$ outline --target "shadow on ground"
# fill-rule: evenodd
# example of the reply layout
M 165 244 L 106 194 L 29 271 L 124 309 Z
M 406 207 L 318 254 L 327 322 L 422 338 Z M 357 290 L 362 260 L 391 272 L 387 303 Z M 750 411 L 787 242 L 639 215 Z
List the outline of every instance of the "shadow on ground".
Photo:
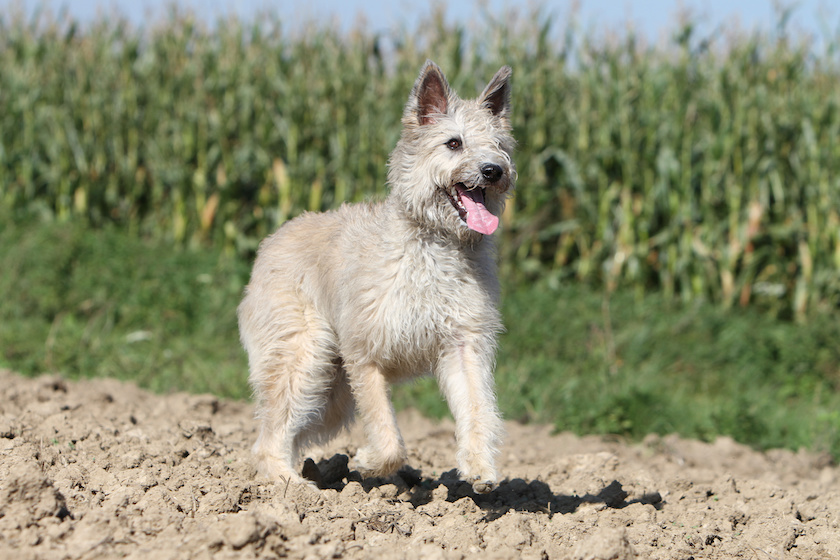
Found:
M 453 503 L 464 498 L 470 499 L 480 508 L 486 512 L 485 521 L 496 520 L 510 510 L 546 514 L 549 518 L 555 514 L 567 514 L 575 512 L 583 503 L 602 504 L 606 508 L 620 509 L 635 503 L 651 504 L 658 510 L 664 505 L 659 492 L 646 494 L 637 499 L 627 500 L 628 494 L 618 480 L 614 480 L 595 494 L 575 495 L 555 494 L 545 482 L 538 480 L 527 481 L 519 478 L 502 481 L 497 489 L 487 494 L 476 494 L 470 484 L 460 479 L 455 469 L 442 473 L 439 478 L 424 477 L 421 471 L 405 466 L 394 475 L 386 478 L 363 478 L 358 471 L 349 469 L 349 457 L 343 454 L 337 454 L 330 458 L 322 460 L 317 464 L 311 459 L 306 460 L 302 473 L 304 477 L 314 482 L 322 489 L 330 488 L 340 492 L 350 482 L 359 482 L 367 493 L 374 488 L 386 485 L 396 485 L 402 494 L 407 494 L 411 503 L 417 508 L 432 501 L 435 490 L 440 487 L 446 487 L 446 501 Z

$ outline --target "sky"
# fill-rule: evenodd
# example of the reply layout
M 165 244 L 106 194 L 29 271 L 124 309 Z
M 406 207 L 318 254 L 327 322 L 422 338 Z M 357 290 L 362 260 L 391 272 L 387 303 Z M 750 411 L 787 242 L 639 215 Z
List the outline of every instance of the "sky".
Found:
M 580 22 L 585 30 L 603 31 L 621 28 L 630 20 L 638 30 L 654 42 L 673 29 L 678 10 L 687 9 L 700 21 L 701 30 L 711 31 L 721 24 L 730 25 L 736 23 L 742 29 L 761 28 L 771 30 L 776 22 L 776 5 L 794 6 L 791 29 L 811 33 L 818 37 L 827 31 L 835 35 L 840 25 L 840 5 L 829 0 L 640 0 L 548 0 L 538 3 L 561 22 L 569 13 L 573 3 L 579 6 Z M 206 14 L 209 23 L 233 12 L 246 20 L 252 18 L 262 10 L 273 10 L 288 18 L 291 22 L 332 21 L 348 30 L 363 17 L 368 29 L 383 32 L 403 25 L 409 27 L 430 13 L 433 3 L 414 0 L 277 0 L 177 0 L 177 4 L 190 7 L 196 12 Z M 75 17 L 83 22 L 115 10 L 141 26 L 149 17 L 160 16 L 173 0 L 46 0 L 41 3 L 55 10 L 63 6 Z M 538 2 L 531 1 L 517 2 L 509 0 L 456 0 L 450 3 L 437 2 L 444 7 L 449 20 L 468 24 L 474 20 L 479 21 L 480 6 L 486 8 L 491 14 L 500 15 L 513 7 L 525 11 Z M 24 5 L 27 10 L 39 2 L 28 0 L 0 0 L 0 10 L 6 11 L 10 5 Z

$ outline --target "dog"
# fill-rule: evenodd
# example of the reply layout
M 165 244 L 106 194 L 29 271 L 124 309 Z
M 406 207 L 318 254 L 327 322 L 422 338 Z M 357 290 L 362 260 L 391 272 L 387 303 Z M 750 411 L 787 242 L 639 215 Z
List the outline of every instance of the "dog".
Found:
M 415 82 L 402 116 L 403 131 L 388 163 L 389 194 L 381 202 L 346 204 L 333 211 L 303 214 L 286 223 L 260 244 L 249 283 L 237 312 L 242 343 L 247 352 L 259 430 L 253 450 L 259 475 L 305 483 L 296 470 L 300 453 L 307 445 L 326 442 L 358 416 L 368 442 L 353 458 L 363 476 L 388 476 L 405 464 L 406 451 L 390 398 L 390 384 L 433 373 L 455 419 L 458 473 L 479 493 L 491 492 L 499 483 L 495 462 L 504 427 L 496 404 L 493 374 L 497 334 L 502 330 L 494 242 L 492 237 L 516 180 L 510 117 L 510 67 L 501 67 L 477 99 L 464 101 L 453 92 L 439 66 L 428 60 Z

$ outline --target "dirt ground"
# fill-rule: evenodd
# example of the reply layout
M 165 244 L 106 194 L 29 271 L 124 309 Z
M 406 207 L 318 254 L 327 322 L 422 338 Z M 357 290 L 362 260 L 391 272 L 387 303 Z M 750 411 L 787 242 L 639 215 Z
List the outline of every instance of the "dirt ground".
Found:
M 759 453 L 723 437 L 712 444 L 671 437 L 649 436 L 641 445 L 566 434 L 553 435 L 550 427 L 510 424 L 500 467 L 508 478 L 498 490 L 479 497 L 455 477 L 453 426 L 404 412 L 400 419 L 409 453 L 409 466 L 387 480 L 361 480 L 351 467 L 360 435 L 354 432 L 313 453 L 304 469 L 323 489 L 255 480 L 248 453 L 256 432 L 250 404 L 201 395 L 153 395 L 134 386 L 107 379 L 73 382 L 56 377 L 26 378 L 0 370 L 0 446 L 0 558 L 88 559 L 101 558 L 432 558 L 702 559 L 744 558 L 766 560 L 840 558 L 840 474 L 826 456 L 782 451 Z

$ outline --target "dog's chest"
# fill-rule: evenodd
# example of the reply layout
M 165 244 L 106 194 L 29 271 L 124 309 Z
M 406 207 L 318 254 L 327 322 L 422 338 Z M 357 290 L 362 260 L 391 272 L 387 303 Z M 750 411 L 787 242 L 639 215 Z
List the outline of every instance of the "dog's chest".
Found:
M 398 265 L 389 293 L 391 300 L 389 306 L 399 318 L 399 338 L 416 339 L 438 336 L 448 337 L 453 328 L 464 327 L 463 323 L 470 315 L 480 311 L 485 302 L 485 294 L 477 279 L 474 268 L 471 264 L 446 253 L 429 251 L 414 255 L 406 255 Z
M 399 257 L 385 263 L 375 276 L 378 280 L 369 284 L 357 301 L 359 314 L 354 338 L 364 346 L 367 354 L 381 363 L 400 364 L 405 363 L 430 367 L 444 347 L 469 334 L 495 328 L 492 324 L 496 317 L 493 299 L 487 286 L 483 285 L 474 261 L 432 248 L 421 251 L 407 251 Z

